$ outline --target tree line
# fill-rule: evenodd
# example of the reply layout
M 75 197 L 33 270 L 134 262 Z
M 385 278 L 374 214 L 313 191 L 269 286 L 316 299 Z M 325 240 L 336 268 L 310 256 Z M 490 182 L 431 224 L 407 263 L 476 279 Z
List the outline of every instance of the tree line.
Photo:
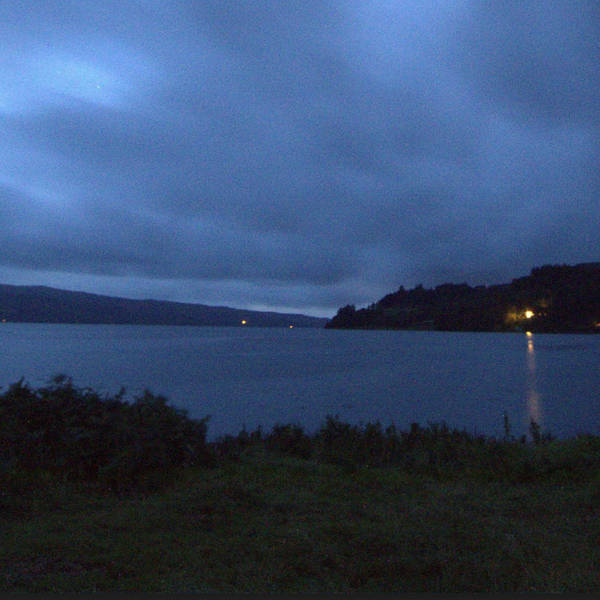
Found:
M 353 305 L 345 305 L 325 326 L 329 328 L 373 329 L 424 329 L 453 331 L 524 331 L 556 333 L 561 332 L 600 332 L 600 263 L 585 263 L 576 265 L 547 265 L 533 268 L 528 276 L 513 279 L 510 283 L 489 286 L 445 283 L 429 290 L 420 285 L 407 291 L 403 286 L 365 308 L 358 309 Z

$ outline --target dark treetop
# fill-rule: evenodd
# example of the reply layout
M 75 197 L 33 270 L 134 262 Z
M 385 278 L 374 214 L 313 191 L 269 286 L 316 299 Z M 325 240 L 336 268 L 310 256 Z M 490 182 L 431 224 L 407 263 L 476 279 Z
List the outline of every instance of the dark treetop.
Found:
M 573 266 L 563 265 L 547 265 L 532 269 L 529 276 L 513 279 L 511 283 L 497 285 L 472 287 L 466 284 L 443 284 L 431 289 L 425 289 L 420 285 L 410 291 L 400 287 L 398 291 L 387 295 L 367 308 L 357 310 L 351 305 L 340 308 L 335 317 L 326 324 L 327 328 L 356 328 L 419 329 L 471 331 L 589 332 L 600 332 L 600 263 L 584 263 Z

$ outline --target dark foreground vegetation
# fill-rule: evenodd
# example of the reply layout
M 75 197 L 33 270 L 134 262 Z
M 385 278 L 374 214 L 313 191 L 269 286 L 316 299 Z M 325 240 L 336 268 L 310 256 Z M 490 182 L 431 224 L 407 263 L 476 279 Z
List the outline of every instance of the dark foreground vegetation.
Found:
M 577 265 L 549 265 L 533 268 L 528 276 L 517 278 L 506 284 L 472 287 L 466 284 L 443 284 L 428 290 L 421 285 L 407 291 L 402 286 L 395 292 L 387 295 L 368 307 L 357 310 L 353 305 L 344 306 L 325 327 L 332 328 L 371 329 L 426 329 L 450 331 L 526 331 L 545 333 L 600 333 L 600 263 L 584 263 Z
M 59 377 L 46 387 L 34 390 L 21 381 L 10 386 L 0 397 L 0 591 L 103 591 L 130 590 L 176 592 L 519 591 L 600 592 L 600 437 L 585 434 L 569 440 L 555 440 L 532 423 L 529 436 L 515 440 L 505 419 L 505 437 L 496 439 L 450 428 L 444 424 L 411 425 L 406 432 L 372 423 L 354 427 L 331 416 L 312 435 L 291 424 L 206 441 L 207 420 L 193 420 L 150 391 L 127 403 L 122 393 L 104 398 L 92 390 L 75 388 L 69 378 Z

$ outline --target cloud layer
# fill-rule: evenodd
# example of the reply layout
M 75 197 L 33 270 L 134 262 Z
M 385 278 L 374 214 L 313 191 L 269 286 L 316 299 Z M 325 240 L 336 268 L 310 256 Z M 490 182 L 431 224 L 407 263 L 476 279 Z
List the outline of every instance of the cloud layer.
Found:
M 6 283 L 38 283 L 94 292 L 331 315 L 341 304 L 367 304 L 402 285 L 436 285 L 444 282 L 495 283 L 528 273 L 535 264 L 600 261 L 600 174 L 600 8 L 593 2 L 385 2 L 173 1 L 60 1 L 31 6 L 0 3 L 4 35 L 0 55 L 0 132 L 0 279 Z

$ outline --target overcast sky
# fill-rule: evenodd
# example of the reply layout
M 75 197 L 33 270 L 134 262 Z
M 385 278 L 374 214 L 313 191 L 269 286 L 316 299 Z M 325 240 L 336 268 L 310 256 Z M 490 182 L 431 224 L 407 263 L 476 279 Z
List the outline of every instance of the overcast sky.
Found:
M 600 3 L 593 1 L 461 1 L 173 0 L 0 1 L 0 283 L 37 284 L 135 298 L 153 298 L 330 316 L 347 303 L 363 306 L 402 286 L 454 283 L 493 284 L 527 274 L 533 265 L 600 261 Z

